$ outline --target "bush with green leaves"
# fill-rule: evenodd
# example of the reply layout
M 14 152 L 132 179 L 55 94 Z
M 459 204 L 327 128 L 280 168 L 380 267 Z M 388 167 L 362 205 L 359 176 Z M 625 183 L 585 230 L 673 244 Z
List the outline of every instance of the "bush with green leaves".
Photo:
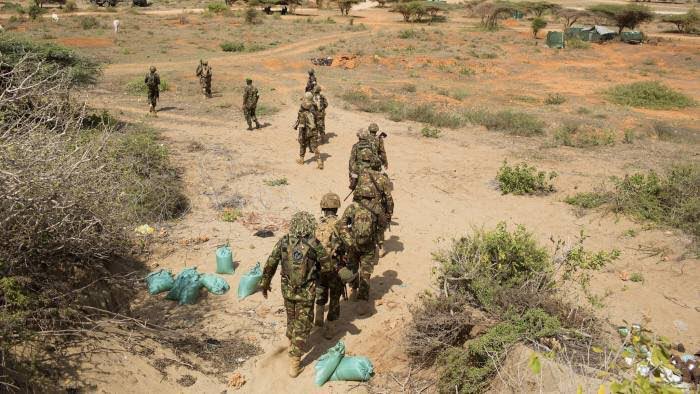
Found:
M 260 23 L 260 14 L 256 8 L 251 6 L 247 7 L 244 13 L 244 19 L 247 24 L 253 24 Z
M 89 16 L 80 16 L 79 19 L 79 23 L 82 29 L 85 30 L 89 30 L 97 28 L 101 27 L 100 26 L 100 24 L 98 20 L 93 16 L 87 15 Z
M 547 25 L 547 21 L 540 17 L 537 17 L 532 20 L 531 25 L 531 29 L 533 34 L 533 38 L 535 38 L 536 39 L 538 34 L 540 30 L 544 29 Z
M 675 25 L 679 33 L 691 33 L 700 28 L 700 12 L 697 11 L 695 7 L 692 7 L 686 14 L 681 14 L 665 15 L 662 19 L 663 22 L 671 23 Z
M 567 203 L 585 208 L 594 208 L 607 204 L 612 211 L 629 215 L 638 220 L 644 220 L 681 229 L 696 237 L 700 237 L 700 165 L 692 163 L 675 164 L 660 175 L 653 171 L 645 173 L 637 173 L 620 178 L 616 177 L 612 179 L 613 186 L 611 191 L 604 190 L 593 192 L 580 193 L 565 199 Z
M 611 130 L 598 129 L 578 121 L 566 121 L 555 131 L 554 138 L 557 145 L 569 146 L 579 148 L 587 148 L 599 146 L 611 145 L 615 144 L 614 135 Z
M 208 12 L 210 12 L 214 14 L 221 14 L 229 11 L 231 9 L 225 3 L 221 3 L 215 2 L 213 3 L 209 3 L 206 8 Z
M 148 88 L 144 81 L 144 77 L 136 77 L 126 83 L 125 89 L 128 94 L 133 95 L 148 95 Z M 161 92 L 170 91 L 170 86 L 167 80 L 161 76 L 160 79 L 159 91 Z
M 654 13 L 648 6 L 637 4 L 598 4 L 587 8 L 592 13 L 604 17 L 613 24 L 618 27 L 618 35 L 620 35 L 625 28 L 632 30 L 636 28 L 642 23 L 654 20 Z
M 545 123 L 539 119 L 534 115 L 522 112 L 509 110 L 503 110 L 498 112 L 476 111 L 471 111 L 466 113 L 466 117 L 471 123 L 483 125 L 490 130 L 503 131 L 513 135 L 524 136 L 533 136 L 543 134 Z
M 544 171 L 538 171 L 534 166 L 530 166 L 524 163 L 513 166 L 509 166 L 505 160 L 496 177 L 500 189 L 503 194 L 513 194 L 517 195 L 532 194 L 542 195 L 550 193 L 555 190 L 552 180 L 558 175 L 553 171 L 548 174 Z
M 225 42 L 220 44 L 221 49 L 225 52 L 241 52 L 245 51 L 245 44 L 241 42 L 235 42 L 227 41 Z
M 566 97 L 559 93 L 550 94 L 552 93 L 548 94 L 544 102 L 548 105 L 560 105 L 566 102 Z
M 426 138 L 438 138 L 442 135 L 442 130 L 432 127 L 423 127 L 421 130 L 421 135 Z
M 614 103 L 628 106 L 664 110 L 679 109 L 698 105 L 692 98 L 669 87 L 657 81 L 644 81 L 618 85 L 606 91 L 605 94 L 608 100 Z

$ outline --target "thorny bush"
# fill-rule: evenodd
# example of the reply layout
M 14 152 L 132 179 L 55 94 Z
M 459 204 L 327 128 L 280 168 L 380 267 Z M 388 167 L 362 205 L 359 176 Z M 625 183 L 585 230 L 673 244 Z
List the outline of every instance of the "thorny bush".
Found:
M 104 308 L 119 308 L 119 297 L 103 296 L 117 291 L 129 292 L 129 288 L 116 280 L 113 271 L 128 271 L 132 246 L 131 233 L 137 224 L 166 219 L 183 211 L 188 204 L 181 192 L 179 176 L 169 163 L 167 152 L 157 141 L 153 132 L 127 127 L 105 114 L 90 114 L 87 108 L 71 99 L 70 92 L 95 80 L 99 68 L 96 63 L 64 48 L 25 42 L 11 37 L 2 37 L 0 46 L 3 56 L 0 62 L 0 203 L 0 318 L 0 369 L 7 372 L 0 375 L 0 388 L 42 387 L 41 378 L 48 371 L 55 372 L 55 368 L 41 366 L 37 358 L 49 348 L 54 349 L 44 361 L 63 358 L 55 334 L 89 321 L 81 310 L 82 304 L 98 305 Z M 65 340 L 73 337 L 65 332 L 60 336 Z

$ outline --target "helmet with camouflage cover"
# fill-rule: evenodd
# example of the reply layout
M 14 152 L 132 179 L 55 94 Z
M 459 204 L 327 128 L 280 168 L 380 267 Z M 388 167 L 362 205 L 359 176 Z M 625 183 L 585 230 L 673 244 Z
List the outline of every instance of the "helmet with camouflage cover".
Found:
M 150 66 L 150 72 L 156 72 L 156 67 L 154 66 Z
M 312 100 L 313 98 L 313 93 L 311 92 L 305 92 L 303 99 L 304 100 Z
M 320 204 L 321 209 L 337 209 L 339 208 L 341 204 L 340 199 L 338 195 L 334 193 L 326 193 L 322 198 Z
M 206 66 L 207 64 L 208 66 L 208 61 L 207 60 L 203 60 L 202 63 L 202 64 Z
M 379 128 L 377 124 L 375 123 L 371 123 L 368 128 L 368 131 L 373 134 L 376 134 L 379 130 Z
M 342 267 L 338 272 L 338 275 L 343 283 L 347 284 L 348 283 L 352 282 L 357 276 L 357 272 L 354 272 L 346 267 Z
M 290 224 L 289 234 L 297 238 L 309 236 L 309 235 L 313 234 L 316 228 L 316 220 L 313 215 L 305 211 L 301 211 L 294 214 L 291 219 Z
M 308 74 L 310 75 L 314 75 L 314 69 L 309 69 Z
M 313 102 L 312 101 L 307 99 L 303 99 L 301 103 L 301 107 L 305 110 L 309 110 L 312 108 L 313 104 Z
M 358 139 L 360 140 L 364 140 L 370 137 L 368 131 L 364 130 L 360 130 L 357 134 Z

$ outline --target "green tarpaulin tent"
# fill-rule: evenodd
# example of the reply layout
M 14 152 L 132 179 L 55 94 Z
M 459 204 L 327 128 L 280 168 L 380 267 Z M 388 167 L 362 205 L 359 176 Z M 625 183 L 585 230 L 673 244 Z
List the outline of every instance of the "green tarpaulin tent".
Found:
M 562 32 L 554 31 L 549 31 L 546 37 L 546 45 L 550 48 L 554 48 L 559 49 L 564 48 L 565 44 L 564 39 L 564 35 Z
M 624 42 L 632 44 L 639 44 L 643 42 L 644 38 L 644 36 L 642 32 L 636 31 L 627 31 L 621 33 L 621 40 Z

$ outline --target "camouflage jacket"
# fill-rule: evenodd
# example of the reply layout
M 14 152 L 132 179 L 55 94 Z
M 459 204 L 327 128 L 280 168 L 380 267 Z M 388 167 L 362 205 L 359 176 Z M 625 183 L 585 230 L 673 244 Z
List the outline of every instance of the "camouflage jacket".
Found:
M 366 139 L 362 139 L 355 143 L 352 147 L 350 156 L 349 161 L 349 170 L 350 174 L 354 174 L 359 175 L 363 168 L 367 166 L 360 159 L 360 153 L 362 149 L 367 148 L 371 151 L 377 162 L 371 164 L 378 164 L 381 160 L 379 156 L 379 149 L 374 139 L 370 138 Z
M 302 302 L 313 302 L 315 298 L 315 285 L 321 271 L 321 263 L 327 256 L 324 248 L 318 240 L 313 236 L 302 239 L 294 237 L 288 234 L 282 237 L 274 247 L 265 265 L 261 284 L 263 288 L 269 286 L 278 266 L 282 265 L 281 280 L 282 295 L 287 300 Z M 297 281 L 301 284 L 296 286 L 292 285 Z M 294 255 L 295 251 L 300 251 L 298 256 Z
M 371 207 L 380 207 L 387 220 L 393 216 L 394 204 L 393 198 L 391 193 L 393 187 L 389 178 L 386 174 L 366 168 L 361 171 L 353 196 L 354 200 L 368 200 L 370 210 L 377 214 L 376 210 Z
M 159 73 L 155 72 L 148 72 L 145 77 L 144 82 L 147 86 L 149 90 L 154 91 L 158 91 L 160 83 Z
M 331 216 L 325 216 L 321 217 L 315 233 L 316 237 L 320 242 L 326 251 L 326 256 L 322 262 L 322 269 L 323 273 L 337 271 L 340 267 L 339 261 L 343 259 L 347 252 L 345 245 L 340 237 L 337 224 L 339 220 L 338 216 L 333 215 Z
M 338 234 L 340 238 L 347 248 L 354 250 L 356 252 L 361 251 L 363 246 L 358 245 L 353 235 L 352 229 L 355 218 L 359 211 L 364 210 L 369 211 L 372 215 L 376 217 L 376 215 L 368 204 L 364 206 L 357 202 L 352 202 L 345 210 L 336 225 Z M 371 246 L 369 247 L 374 247 L 373 243 L 372 245 L 365 245 L 364 247 Z M 374 237 L 376 237 L 376 224 L 375 227 L 375 233 Z M 378 212 L 380 210 L 375 207 Z
M 299 138 L 301 139 L 310 138 L 316 130 L 316 125 L 314 116 L 311 111 L 300 108 L 298 114 L 297 122 L 295 127 L 299 132 Z
M 377 153 L 382 165 L 382 166 L 387 167 L 388 163 L 387 156 L 384 144 L 384 139 L 375 135 L 370 134 L 369 139 L 374 141 L 373 142 L 377 147 Z
M 317 81 L 315 75 L 309 75 L 309 76 L 305 90 L 305 92 L 309 92 L 313 91 L 314 87 L 317 85 Z
M 196 74 L 200 79 L 211 79 L 212 75 L 212 71 L 210 66 L 208 65 L 203 65 L 201 64 L 197 67 Z
M 243 96 L 243 106 L 250 109 L 256 107 L 258 100 L 259 96 L 258 89 L 252 85 L 246 85 Z
M 322 93 L 318 93 L 313 96 L 314 107 L 316 113 L 321 114 L 325 113 L 325 111 L 328 106 L 328 102 L 324 95 L 320 94 Z

